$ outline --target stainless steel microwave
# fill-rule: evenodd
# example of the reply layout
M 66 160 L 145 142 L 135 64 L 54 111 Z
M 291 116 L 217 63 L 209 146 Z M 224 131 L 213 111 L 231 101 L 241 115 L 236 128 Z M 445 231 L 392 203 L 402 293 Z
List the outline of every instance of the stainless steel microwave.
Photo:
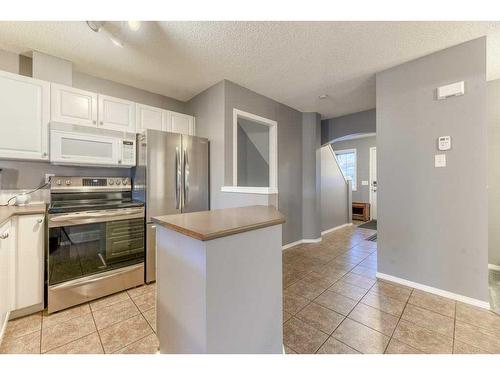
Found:
M 135 166 L 136 162 L 136 137 L 135 133 L 130 133 L 91 127 L 59 123 L 50 123 L 50 147 L 49 158 L 51 163 L 56 164 L 97 166 L 106 167 L 125 167 L 129 168 Z

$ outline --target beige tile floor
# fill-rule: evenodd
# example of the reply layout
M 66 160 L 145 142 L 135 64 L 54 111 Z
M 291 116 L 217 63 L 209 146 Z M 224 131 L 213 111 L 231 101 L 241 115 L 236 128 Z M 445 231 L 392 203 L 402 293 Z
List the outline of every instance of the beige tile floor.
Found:
M 351 225 L 328 234 L 321 243 L 296 246 L 283 252 L 284 345 L 286 353 L 500 353 L 500 316 L 488 311 L 399 285 L 376 279 L 377 243 L 364 240 L 375 232 Z M 40 313 L 8 322 L 0 353 L 157 353 L 158 341 L 156 336 L 155 287 L 152 283 L 50 315 Z
M 284 344 L 286 353 L 454 353 L 458 354 L 473 353 L 500 353 L 500 317 L 492 312 L 397 284 L 376 279 L 377 255 L 377 243 L 364 240 L 375 231 L 358 228 L 353 225 L 328 234 L 321 243 L 296 246 L 283 252 L 284 320 Z
M 19 354 L 91 354 L 114 353 L 152 354 L 158 352 L 158 341 L 155 333 L 156 325 L 155 292 L 156 284 L 142 286 L 49 315 L 44 312 L 9 321 L 0 349 L 0 353 Z

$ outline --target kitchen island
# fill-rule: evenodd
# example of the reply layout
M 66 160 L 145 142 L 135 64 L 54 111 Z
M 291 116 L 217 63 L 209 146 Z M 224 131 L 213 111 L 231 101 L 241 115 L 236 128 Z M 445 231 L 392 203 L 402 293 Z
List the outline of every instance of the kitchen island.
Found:
M 157 224 L 157 330 L 161 353 L 282 353 L 282 260 L 281 253 L 283 216 L 273 206 L 251 206 L 245 207 L 164 216 L 152 218 Z

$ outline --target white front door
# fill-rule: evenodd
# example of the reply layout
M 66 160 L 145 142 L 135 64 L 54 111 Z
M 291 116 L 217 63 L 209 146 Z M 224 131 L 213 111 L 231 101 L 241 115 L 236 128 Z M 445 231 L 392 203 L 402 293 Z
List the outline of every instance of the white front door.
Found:
M 370 169 L 369 167 L 370 174 L 370 192 L 369 196 L 370 202 L 370 212 L 371 220 L 377 220 L 377 168 L 376 147 L 370 147 Z

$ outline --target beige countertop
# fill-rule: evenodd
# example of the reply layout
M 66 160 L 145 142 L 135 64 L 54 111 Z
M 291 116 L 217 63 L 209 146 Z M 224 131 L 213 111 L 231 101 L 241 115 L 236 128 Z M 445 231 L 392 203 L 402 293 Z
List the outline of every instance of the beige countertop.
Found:
M 32 214 L 45 213 L 46 209 L 46 204 L 42 203 L 38 204 L 31 204 L 24 206 L 0 206 L 0 225 L 2 224 L 15 215 L 27 215 Z
M 152 220 L 163 227 L 170 229 L 202 241 L 205 241 L 275 225 L 281 224 L 285 222 L 285 218 L 274 206 L 249 206 L 247 207 L 233 208 L 171 215 L 167 215 L 153 218 Z

